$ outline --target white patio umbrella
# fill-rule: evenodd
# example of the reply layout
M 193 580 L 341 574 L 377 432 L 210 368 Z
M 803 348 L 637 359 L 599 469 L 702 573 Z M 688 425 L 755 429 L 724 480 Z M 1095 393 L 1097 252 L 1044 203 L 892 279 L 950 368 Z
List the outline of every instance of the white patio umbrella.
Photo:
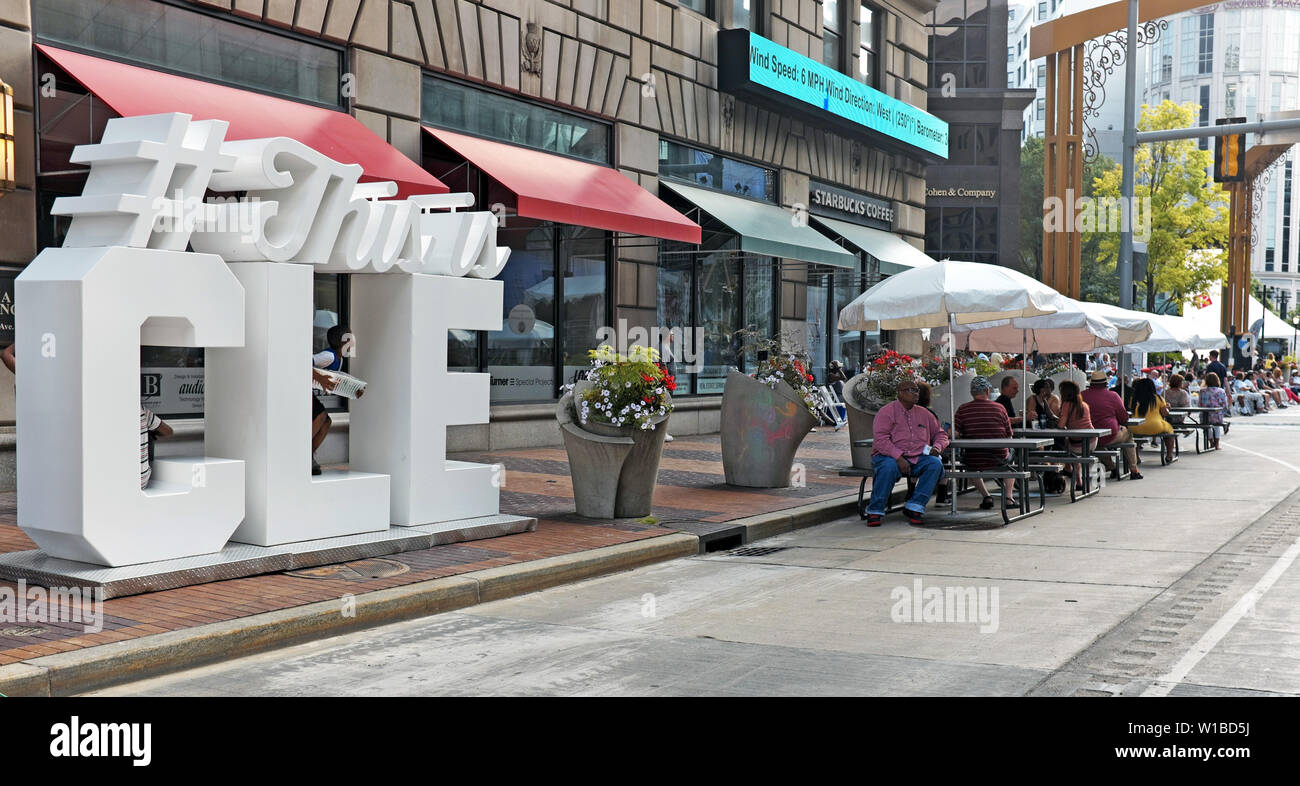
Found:
M 1101 316 L 1116 326 L 1118 330 L 1117 341 L 1121 346 L 1135 344 L 1146 340 L 1150 337 L 1153 327 L 1149 314 L 1107 304 L 1078 301 L 1079 307 L 1087 313 Z
M 1102 347 L 1117 346 L 1120 331 L 1114 323 L 1099 314 L 1090 313 L 1082 308 L 1083 303 L 1061 295 L 1063 308 L 1054 314 L 956 326 L 955 344 L 968 350 L 992 352 L 1022 352 L 1022 358 L 1027 358 L 1031 344 L 1039 352 L 1049 353 L 1086 352 Z M 1021 410 L 1023 425 L 1026 417 L 1028 363 L 1022 361 Z
M 893 275 L 869 289 L 840 311 L 837 328 L 842 331 L 947 327 L 953 333 L 957 325 L 1053 314 L 1067 306 L 1060 294 L 1045 284 L 1009 268 L 990 264 L 944 260 L 934 265 L 916 268 Z M 953 348 L 949 343 L 950 422 L 955 421 Z M 950 510 L 955 513 L 954 494 Z
M 1128 349 L 1149 352 L 1170 352 L 1186 350 L 1205 350 L 1219 348 L 1227 345 L 1227 339 L 1220 333 L 1205 330 L 1193 319 L 1172 315 L 1153 315 L 1148 315 L 1153 327 L 1151 335 L 1144 341 L 1130 345 Z

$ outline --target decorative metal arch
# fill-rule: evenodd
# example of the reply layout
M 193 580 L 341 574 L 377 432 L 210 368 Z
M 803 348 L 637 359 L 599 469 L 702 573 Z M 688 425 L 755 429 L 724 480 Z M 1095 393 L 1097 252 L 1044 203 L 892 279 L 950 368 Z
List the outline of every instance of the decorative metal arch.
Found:
M 1086 140 L 1083 146 L 1084 160 L 1090 162 L 1096 159 L 1100 153 L 1094 126 L 1090 119 L 1099 117 L 1101 107 L 1106 99 L 1106 82 L 1116 68 L 1125 65 L 1127 50 L 1127 30 L 1120 29 L 1106 34 L 1088 43 L 1084 61 L 1084 86 L 1082 119 Z M 1137 26 L 1138 47 L 1151 46 L 1158 42 L 1169 26 L 1168 20 L 1161 19 L 1148 21 Z
M 1263 209 L 1268 186 L 1275 172 L 1280 171 L 1279 166 L 1285 162 L 1291 162 L 1294 146 L 1285 152 L 1253 178 L 1252 184 L 1251 205 L 1252 216 L 1250 248 L 1254 249 L 1259 243 L 1259 218 Z

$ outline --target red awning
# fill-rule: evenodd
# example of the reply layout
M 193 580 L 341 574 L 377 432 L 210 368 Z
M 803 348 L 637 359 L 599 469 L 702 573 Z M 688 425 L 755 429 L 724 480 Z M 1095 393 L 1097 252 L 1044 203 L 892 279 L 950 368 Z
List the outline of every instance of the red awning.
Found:
M 542 220 L 698 244 L 702 241 L 699 226 L 615 169 L 538 151 L 425 126 L 425 131 L 485 172 L 516 195 L 518 215 Z
M 282 136 L 296 140 L 341 163 L 357 163 L 363 167 L 362 181 L 395 181 L 401 196 L 446 192 L 450 189 L 348 114 L 320 107 L 161 72 L 38 44 L 37 48 L 121 116 L 134 116 L 176 112 L 191 114 L 195 120 L 221 119 L 229 123 L 226 139 L 237 140 Z

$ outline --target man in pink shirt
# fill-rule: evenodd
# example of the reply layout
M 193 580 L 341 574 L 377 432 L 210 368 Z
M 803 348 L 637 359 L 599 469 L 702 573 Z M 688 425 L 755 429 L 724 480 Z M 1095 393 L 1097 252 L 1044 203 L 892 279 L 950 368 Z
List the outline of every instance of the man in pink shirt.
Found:
M 1091 371 L 1088 387 L 1079 394 L 1090 410 L 1092 424 L 1096 428 L 1105 428 L 1111 430 L 1111 436 L 1099 438 L 1097 446 L 1099 448 L 1114 442 L 1124 443 L 1132 442 L 1132 436 L 1127 426 L 1129 415 L 1120 396 L 1107 388 L 1108 380 L 1106 372 L 1102 370 Z M 1124 456 L 1131 472 L 1130 479 L 1142 479 L 1142 475 L 1137 471 L 1136 448 L 1127 446 L 1124 450 Z M 1108 456 L 1101 456 L 1101 460 L 1109 471 L 1118 472 L 1113 460 Z
M 922 525 L 925 506 L 943 475 L 943 466 L 939 454 L 947 447 L 949 439 L 934 416 L 926 408 L 917 406 L 919 387 L 914 379 L 899 382 L 897 400 L 886 405 L 876 414 L 873 425 L 873 476 L 872 492 L 867 509 L 867 526 L 873 527 L 881 524 L 892 488 L 900 477 L 911 476 L 916 478 L 914 493 L 904 505 L 909 524 Z

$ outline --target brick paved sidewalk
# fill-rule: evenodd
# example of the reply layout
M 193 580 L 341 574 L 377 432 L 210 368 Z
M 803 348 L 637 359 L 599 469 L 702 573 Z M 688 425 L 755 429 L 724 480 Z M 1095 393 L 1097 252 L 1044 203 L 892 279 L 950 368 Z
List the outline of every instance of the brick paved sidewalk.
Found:
M 512 565 L 682 532 L 708 537 L 722 533 L 737 519 L 855 494 L 857 480 L 837 477 L 838 468 L 849 464 L 848 433 L 822 428 L 806 438 L 796 460 L 805 467 L 806 487 L 785 489 L 744 489 L 724 485 L 718 435 L 682 437 L 666 445 L 653 514 L 654 520 L 590 520 L 574 515 L 566 455 L 562 447 L 456 454 L 453 459 L 505 464 L 506 474 L 501 501 L 501 512 L 536 517 L 539 521 L 537 531 L 384 556 L 382 566 L 406 572 L 374 578 L 365 575 L 365 564 L 354 564 L 357 569 L 314 569 L 229 580 L 105 601 L 104 631 L 86 635 L 80 623 L 0 623 L 0 666 L 33 658 L 319 602 L 496 567 Z M 16 499 L 14 493 L 0 494 L 0 553 L 36 547 L 16 526 Z M 15 582 L 0 582 L 0 586 L 15 587 Z

